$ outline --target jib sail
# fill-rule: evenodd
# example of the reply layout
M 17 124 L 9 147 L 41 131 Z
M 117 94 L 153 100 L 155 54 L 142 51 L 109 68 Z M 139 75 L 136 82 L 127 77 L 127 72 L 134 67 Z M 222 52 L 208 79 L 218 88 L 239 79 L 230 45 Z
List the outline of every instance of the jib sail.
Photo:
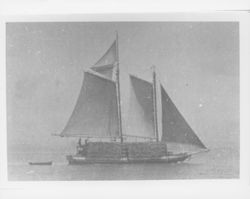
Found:
M 189 125 L 185 120 L 172 101 L 165 90 L 161 84 L 162 110 L 162 141 L 169 143 L 181 144 L 194 145 L 200 148 L 206 149 L 205 145 L 204 145 L 194 132 Z

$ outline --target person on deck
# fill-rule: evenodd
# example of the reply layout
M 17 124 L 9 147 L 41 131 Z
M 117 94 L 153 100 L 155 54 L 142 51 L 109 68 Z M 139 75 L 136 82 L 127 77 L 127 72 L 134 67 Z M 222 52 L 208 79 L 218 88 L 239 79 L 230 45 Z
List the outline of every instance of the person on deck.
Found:
M 80 146 L 82 146 L 81 139 L 80 137 L 78 141 L 78 146 L 82 147 Z
M 87 156 L 88 146 L 88 139 L 85 139 L 85 143 L 82 147 L 82 152 L 80 153 L 84 156 Z

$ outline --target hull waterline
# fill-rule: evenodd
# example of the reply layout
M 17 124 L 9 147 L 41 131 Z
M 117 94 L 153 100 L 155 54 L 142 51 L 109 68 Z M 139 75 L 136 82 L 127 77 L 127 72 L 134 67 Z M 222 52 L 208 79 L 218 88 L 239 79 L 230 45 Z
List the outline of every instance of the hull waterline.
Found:
M 116 159 L 89 159 L 81 156 L 73 155 L 68 155 L 67 158 L 69 164 L 71 165 L 75 165 L 94 164 L 124 164 L 143 163 L 175 163 L 182 162 L 190 158 L 192 156 L 189 154 L 184 153 L 182 154 L 178 154 L 166 156 L 158 158 L 148 159 L 150 158 L 136 158 L 130 159 L 126 158 Z

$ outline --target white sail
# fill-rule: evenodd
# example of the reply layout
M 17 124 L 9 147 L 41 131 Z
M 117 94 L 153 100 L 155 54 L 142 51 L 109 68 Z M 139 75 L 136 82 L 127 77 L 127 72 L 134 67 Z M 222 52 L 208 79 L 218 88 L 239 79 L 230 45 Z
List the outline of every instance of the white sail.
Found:
M 114 79 L 113 73 L 114 73 L 113 71 L 118 61 L 118 54 L 117 45 L 117 41 L 116 39 L 113 43 L 104 54 L 91 68 L 93 70 L 101 74 L 110 79 Z
M 116 41 L 117 43 L 116 39 L 104 54 L 96 63 L 95 65 L 94 63 L 94 66 L 98 66 L 111 65 L 115 64 L 115 63 L 117 60 L 117 48 L 116 50 L 117 46 L 117 45 Z
M 129 101 L 129 108 L 127 126 L 127 134 L 134 136 L 149 138 L 155 138 L 154 125 L 154 117 L 153 96 L 153 88 L 152 83 L 150 83 L 146 81 L 132 75 L 130 75 L 131 91 L 131 93 Z
M 118 126 L 118 114 L 117 107 L 116 86 L 114 81 L 105 78 L 100 75 L 96 75 L 90 72 L 85 72 L 82 86 L 76 105 L 72 114 L 65 128 L 61 134 L 63 136 L 93 137 L 119 137 Z
M 165 90 L 161 84 L 162 104 L 162 141 L 167 142 L 170 147 L 171 144 L 188 145 L 193 145 L 199 148 L 206 149 L 206 147 L 205 146 L 197 136 L 181 114 L 176 107 L 170 98 Z

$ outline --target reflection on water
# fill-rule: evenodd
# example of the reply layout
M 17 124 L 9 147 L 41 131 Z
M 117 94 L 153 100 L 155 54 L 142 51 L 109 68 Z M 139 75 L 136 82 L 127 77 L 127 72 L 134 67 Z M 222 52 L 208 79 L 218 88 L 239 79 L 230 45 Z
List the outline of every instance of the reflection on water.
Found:
M 8 168 L 8 172 L 9 180 L 124 180 L 167 179 L 194 179 L 229 178 L 237 178 L 239 175 L 238 153 L 228 148 L 219 148 L 213 149 L 210 152 L 197 155 L 190 160 L 183 163 L 175 164 L 130 164 L 103 164 L 81 165 L 68 165 L 64 158 L 65 154 L 35 154 L 29 153 L 23 154 L 19 154 L 20 161 L 10 162 Z M 36 157 L 36 159 L 43 159 L 50 158 L 54 161 L 52 166 L 30 166 L 27 161 L 31 157 Z

